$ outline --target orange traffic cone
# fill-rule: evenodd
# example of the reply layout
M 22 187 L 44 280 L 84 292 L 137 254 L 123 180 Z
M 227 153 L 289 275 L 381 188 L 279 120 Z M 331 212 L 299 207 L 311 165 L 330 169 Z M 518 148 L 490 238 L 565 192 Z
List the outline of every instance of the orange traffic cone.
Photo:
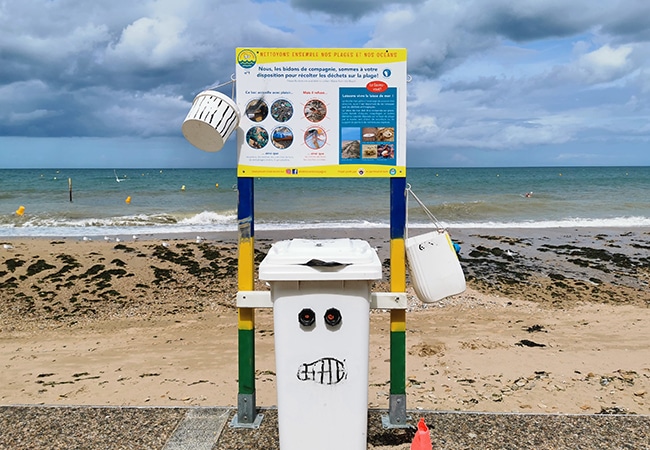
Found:
M 420 418 L 418 425 L 418 429 L 415 435 L 411 444 L 411 450 L 432 450 L 432 445 L 430 436 L 429 431 L 425 422 L 424 423 L 424 418 Z

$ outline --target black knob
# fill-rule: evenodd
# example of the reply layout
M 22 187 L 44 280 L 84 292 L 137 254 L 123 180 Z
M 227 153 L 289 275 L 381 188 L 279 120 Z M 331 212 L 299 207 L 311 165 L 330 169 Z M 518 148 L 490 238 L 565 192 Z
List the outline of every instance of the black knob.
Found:
M 305 308 L 300 311 L 300 312 L 298 316 L 299 323 L 304 326 L 308 327 L 313 325 L 315 321 L 315 314 L 313 310 L 309 308 Z
M 341 321 L 342 318 L 339 310 L 335 308 L 331 308 L 326 311 L 324 318 L 326 323 L 326 324 L 333 327 L 338 325 Z

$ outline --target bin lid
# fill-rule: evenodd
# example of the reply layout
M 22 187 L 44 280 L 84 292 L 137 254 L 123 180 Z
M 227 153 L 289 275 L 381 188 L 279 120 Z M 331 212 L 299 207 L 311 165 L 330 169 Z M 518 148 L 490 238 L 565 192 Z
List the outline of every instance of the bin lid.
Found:
M 376 251 L 366 241 L 358 239 L 341 238 L 337 239 L 296 239 L 281 241 L 274 243 L 259 267 L 259 278 L 266 281 L 313 280 L 376 280 L 382 278 L 382 267 Z

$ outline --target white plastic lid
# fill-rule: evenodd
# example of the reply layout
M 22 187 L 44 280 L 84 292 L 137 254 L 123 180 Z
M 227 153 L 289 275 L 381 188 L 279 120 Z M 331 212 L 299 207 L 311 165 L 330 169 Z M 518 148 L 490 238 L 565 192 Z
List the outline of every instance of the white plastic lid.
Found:
M 281 241 L 274 243 L 259 267 L 259 278 L 266 281 L 339 280 L 376 280 L 382 278 L 382 267 L 376 251 L 365 240 L 341 238 L 319 240 L 297 239 Z

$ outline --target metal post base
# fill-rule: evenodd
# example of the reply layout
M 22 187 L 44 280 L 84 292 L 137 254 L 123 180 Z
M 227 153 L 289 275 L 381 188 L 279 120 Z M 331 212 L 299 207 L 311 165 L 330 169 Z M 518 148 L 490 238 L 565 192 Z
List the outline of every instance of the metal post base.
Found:
M 237 413 L 233 418 L 229 426 L 232 428 L 249 428 L 258 429 L 263 418 L 263 414 L 257 414 L 255 398 L 255 393 L 251 394 L 238 394 L 238 408 Z
M 391 394 L 389 401 L 389 414 L 382 416 L 382 424 L 383 428 L 411 428 L 411 425 L 407 422 L 412 418 L 406 414 L 406 394 Z

